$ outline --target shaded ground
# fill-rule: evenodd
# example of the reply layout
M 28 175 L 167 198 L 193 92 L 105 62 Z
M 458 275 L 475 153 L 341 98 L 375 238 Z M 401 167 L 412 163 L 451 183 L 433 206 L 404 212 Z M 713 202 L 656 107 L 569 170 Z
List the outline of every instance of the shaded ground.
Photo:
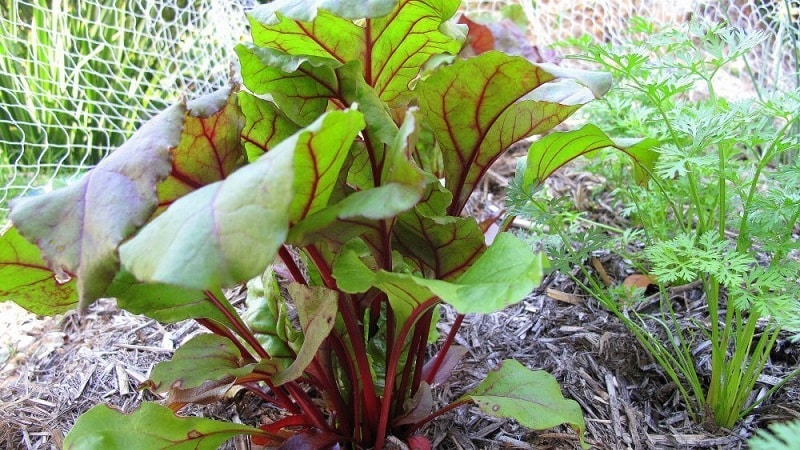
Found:
M 731 449 L 746 448 L 745 439 L 766 422 L 800 417 L 800 382 L 791 382 L 732 430 L 712 430 L 692 424 L 674 388 L 634 338 L 615 317 L 582 293 L 563 275 L 551 275 L 527 300 L 494 315 L 467 317 L 456 341 L 470 350 L 454 373 L 452 385 L 437 388 L 434 393 L 444 403 L 459 397 L 505 359 L 515 358 L 530 368 L 547 370 L 557 377 L 565 395 L 582 405 L 587 423 L 587 441 L 596 449 L 611 449 L 708 448 Z M 116 310 L 113 301 L 101 301 L 82 318 L 72 313 L 58 318 L 37 318 L 9 304 L 0 304 L 0 396 L 0 449 L 57 449 L 77 416 L 96 403 L 107 402 L 126 410 L 153 395 L 135 390 L 156 363 L 198 331 L 191 323 L 168 326 Z M 564 427 L 540 433 L 529 432 L 514 422 L 484 416 L 477 407 L 462 407 L 439 418 L 426 429 L 438 449 L 574 449 L 579 448 L 575 433 Z M 263 410 L 248 396 L 238 396 L 224 404 L 202 410 L 205 415 L 256 424 Z M 513 166 L 511 159 L 496 166 L 473 209 L 488 212 L 502 204 L 495 193 Z M 765 374 L 780 378 L 795 367 L 800 349 L 781 339 Z M 562 172 L 552 180 L 552 187 L 579 198 L 597 179 L 585 174 Z M 701 292 L 689 286 L 675 290 L 673 300 L 687 320 L 703 314 Z M 609 255 L 597 255 L 608 275 L 617 281 L 625 277 L 625 264 Z M 247 449 L 247 443 L 243 440 L 229 444 L 230 448 Z M 446 312 L 442 330 L 446 332 L 453 315 Z

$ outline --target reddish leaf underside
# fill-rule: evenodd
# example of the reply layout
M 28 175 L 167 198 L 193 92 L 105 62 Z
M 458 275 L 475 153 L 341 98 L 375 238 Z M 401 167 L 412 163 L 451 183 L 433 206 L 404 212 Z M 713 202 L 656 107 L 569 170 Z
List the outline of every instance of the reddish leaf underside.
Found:
M 185 105 L 181 103 L 166 110 L 148 122 L 128 141 L 77 182 L 64 188 L 42 195 L 14 200 L 11 205 L 11 220 L 25 238 L 37 244 L 50 268 L 59 277 L 73 275 L 77 277 L 77 286 L 81 302 L 84 306 L 104 295 L 119 267 L 117 246 L 148 220 L 157 206 L 156 185 L 168 176 L 170 169 L 170 148 L 178 145 L 185 115 Z
M 476 56 L 477 55 L 495 49 L 495 39 L 490 29 L 486 26 L 470 19 L 467 16 L 463 15 L 459 18 L 459 23 L 467 25 L 469 30 L 468 33 L 468 44 Z

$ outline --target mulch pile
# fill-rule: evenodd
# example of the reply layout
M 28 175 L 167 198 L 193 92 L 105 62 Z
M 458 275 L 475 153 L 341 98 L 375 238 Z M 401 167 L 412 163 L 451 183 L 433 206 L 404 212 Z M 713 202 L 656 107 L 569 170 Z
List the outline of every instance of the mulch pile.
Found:
M 518 305 L 488 316 L 467 316 L 456 341 L 470 350 L 453 374 L 452 384 L 436 388 L 435 394 L 443 404 L 455 399 L 483 379 L 488 371 L 512 357 L 530 368 L 547 370 L 558 378 L 565 396 L 576 400 L 583 409 L 587 425 L 586 441 L 598 449 L 746 449 L 746 438 L 770 421 L 800 418 L 800 381 L 792 381 L 731 431 L 702 427 L 691 422 L 674 387 L 626 328 L 563 275 L 551 273 L 540 288 Z M 73 313 L 57 318 L 37 318 L 8 303 L 0 306 L 0 449 L 57 449 L 78 415 L 101 401 L 129 410 L 143 400 L 154 400 L 154 395 L 136 389 L 157 362 L 167 358 L 182 343 L 200 330 L 192 322 L 165 326 L 147 318 L 118 311 L 111 299 L 95 303 L 82 318 Z M 576 435 L 566 426 L 543 432 L 531 432 L 513 421 L 487 417 L 475 406 L 464 406 L 441 417 L 428 426 L 427 432 L 437 449 L 580 449 Z M 472 206 L 473 212 L 489 216 L 502 208 L 502 185 L 508 180 L 518 154 L 513 151 L 495 165 Z M 220 404 L 191 412 L 252 424 L 259 422 L 264 411 L 253 399 L 240 395 Z M 561 171 L 549 181 L 550 188 L 581 202 L 586 191 L 602 188 L 602 179 L 577 171 Z M 764 374 L 780 378 L 796 367 L 800 348 L 782 338 Z M 703 298 L 695 285 L 674 291 L 674 301 L 688 321 L 701 318 Z M 611 278 L 619 281 L 626 276 L 624 263 L 609 255 L 596 255 Z M 606 222 L 620 221 L 601 192 L 593 205 Z M 454 315 L 445 309 L 441 329 L 445 334 Z M 248 443 L 243 439 L 226 444 L 228 449 L 248 449 Z

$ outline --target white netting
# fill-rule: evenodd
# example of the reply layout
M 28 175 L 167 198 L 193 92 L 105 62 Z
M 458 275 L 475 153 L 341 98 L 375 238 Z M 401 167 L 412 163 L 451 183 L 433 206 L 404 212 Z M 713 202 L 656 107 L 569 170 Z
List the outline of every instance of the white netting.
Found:
M 247 35 L 244 7 L 246 3 L 227 0 L 133 0 L 109 2 L 104 0 L 7 0 L 0 7 L 0 35 L 4 36 L 0 50 L 0 213 L 7 208 L 8 200 L 33 189 L 45 189 L 67 182 L 90 167 L 123 142 L 146 119 L 184 95 L 192 96 L 211 91 L 228 81 L 233 46 Z
M 0 50 L 0 218 L 7 210 L 7 200 L 36 189 L 47 189 L 73 179 L 125 140 L 141 122 L 184 94 L 192 96 L 213 90 L 227 81 L 233 46 L 248 35 L 244 13 L 255 0 L 130 0 L 111 2 L 100 0 L 8 0 L 0 5 L 0 32 L 4 38 Z M 800 0 L 683 0 L 675 1 L 653 0 L 518 0 L 514 1 L 466 1 L 463 6 L 469 14 L 498 12 L 511 3 L 520 4 L 529 22 L 528 33 L 534 45 L 543 46 L 568 38 L 588 34 L 604 42 L 618 42 L 632 16 L 642 16 L 658 23 L 685 21 L 693 15 L 734 24 L 746 30 L 765 30 L 770 36 L 750 58 L 749 64 L 758 84 L 797 87 L 795 41 L 799 36 Z

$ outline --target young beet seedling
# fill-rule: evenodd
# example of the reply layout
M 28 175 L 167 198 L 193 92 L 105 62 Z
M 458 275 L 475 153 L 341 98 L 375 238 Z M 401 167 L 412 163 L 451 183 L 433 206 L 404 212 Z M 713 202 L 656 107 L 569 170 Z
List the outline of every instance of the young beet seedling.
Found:
M 542 259 L 512 234 L 500 232 L 489 246 L 476 219 L 460 216 L 474 188 L 494 160 L 519 139 L 551 130 L 586 102 L 606 92 L 610 80 L 605 75 L 541 66 L 493 50 L 469 59 L 454 58 L 463 45 L 464 29 L 451 21 L 459 1 L 340 1 L 271 2 L 250 13 L 253 43 L 237 47 L 245 92 L 235 86 L 164 111 L 77 183 L 45 195 L 17 200 L 12 206 L 12 225 L 0 242 L 0 294 L 39 314 L 55 314 L 109 295 L 124 309 L 170 323 L 193 318 L 207 329 L 177 350 L 171 360 L 156 365 L 145 388 L 166 395 L 166 406 L 146 402 L 128 416 L 101 404 L 82 415 L 66 438 L 64 448 L 214 448 L 237 434 L 249 435 L 256 445 L 283 448 L 382 448 L 390 436 L 426 449 L 431 445 L 419 432 L 425 423 L 458 405 L 475 401 L 487 414 L 512 418 L 536 430 L 568 423 L 583 439 L 584 423 L 578 403 L 563 398 L 554 377 L 507 360 L 480 385 L 443 408 L 433 402 L 432 389 L 445 382 L 466 350 L 452 344 L 465 313 L 491 313 L 523 299 L 540 282 Z M 257 427 L 175 415 L 185 404 L 217 400 L 237 385 L 284 411 L 281 417 Z M 529 159 L 525 177 L 536 185 L 558 167 L 584 152 L 615 144 L 595 128 L 586 128 L 555 138 Z M 437 354 L 425 360 L 440 303 L 450 304 L 459 314 Z M 239 315 L 222 293 L 222 288 L 248 281 L 247 311 Z

